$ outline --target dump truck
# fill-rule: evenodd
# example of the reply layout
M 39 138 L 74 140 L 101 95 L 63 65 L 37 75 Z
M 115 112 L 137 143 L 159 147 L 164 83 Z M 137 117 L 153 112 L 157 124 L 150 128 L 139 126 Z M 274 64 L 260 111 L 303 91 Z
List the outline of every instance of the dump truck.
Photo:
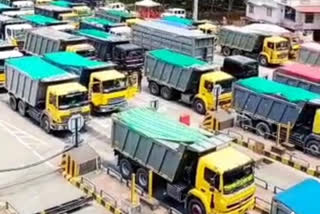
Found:
M 135 24 L 132 28 L 132 41 L 133 43 L 142 47 L 147 50 L 151 50 L 158 49 L 168 48 L 183 54 L 191 56 L 198 59 L 212 63 L 213 61 L 215 46 L 215 36 L 211 35 L 207 35 L 201 32 L 195 31 L 190 30 L 168 25 L 163 23 L 152 21 L 145 21 Z
M 44 5 L 40 6 L 36 6 L 35 9 L 35 14 L 37 14 L 53 18 L 58 20 L 65 21 L 66 21 L 74 25 L 78 28 L 80 20 L 80 17 L 75 12 L 74 13 L 72 8 L 63 7 L 52 5 Z
M 65 52 L 48 53 L 44 55 L 44 60 L 69 72 L 77 75 L 81 78 L 79 80 L 81 84 L 88 88 L 91 106 L 91 110 L 96 113 L 110 112 L 113 111 L 118 110 L 127 106 L 127 100 L 134 96 L 132 86 L 128 85 L 127 77 L 113 68 L 116 65 L 112 64 L 90 60 L 75 53 Z
M 142 69 L 144 58 L 144 52 L 142 48 L 136 45 L 130 43 L 128 38 L 112 35 L 103 31 L 92 29 L 82 29 L 78 31 L 77 30 L 76 34 L 87 37 L 90 43 L 95 47 L 96 51 L 96 55 L 100 60 L 105 61 L 112 61 L 117 64 L 117 68 L 120 70 L 129 71 L 133 70 L 134 71 Z
M 62 51 L 72 52 L 77 53 L 83 56 L 88 57 L 95 57 L 95 48 L 87 42 L 87 38 L 82 36 L 78 36 L 64 32 L 61 32 L 48 27 L 46 28 L 40 28 L 32 30 L 27 32 L 26 38 L 23 50 L 27 53 L 33 55 L 43 55 L 47 53 Z
M 144 72 L 149 84 L 150 93 L 156 96 L 160 95 L 167 100 L 175 99 L 191 105 L 195 111 L 201 114 L 205 114 L 209 110 L 216 109 L 217 104 L 222 105 L 229 104 L 231 101 L 231 89 L 234 78 L 230 75 L 224 72 L 216 71 L 216 67 L 205 62 L 167 49 L 160 49 L 147 52 L 145 57 Z
M 137 179 L 137 184 L 147 191 L 150 183 L 154 188 L 153 192 L 157 192 L 173 199 L 178 203 L 184 203 L 186 209 L 186 213 L 191 214 L 236 213 L 243 214 L 254 207 L 254 196 L 255 190 L 253 168 L 253 164 L 252 159 L 236 150 L 229 145 L 233 140 L 230 136 L 223 134 L 214 135 L 203 130 L 191 128 L 151 109 L 145 108 L 135 108 L 116 114 L 112 115 L 112 145 L 115 154 L 118 158 L 118 163 L 121 175 L 127 179 L 131 178 L 131 174 L 135 172 Z M 153 181 L 157 180 L 157 184 L 149 180 L 149 170 L 153 175 Z
M 288 40 L 289 44 L 290 44 L 289 57 L 291 59 L 296 59 L 298 55 L 301 46 L 299 45 L 302 43 L 299 38 L 298 35 L 288 30 L 277 25 L 272 24 L 268 24 L 257 23 L 253 24 L 250 24 L 243 27 L 245 29 L 246 29 L 250 30 L 259 34 L 262 34 L 266 36 L 280 36 Z
M 22 49 L 26 33 L 26 31 L 32 29 L 32 27 L 30 24 L 26 23 L 26 21 L 20 18 L 14 18 L 6 16 L 0 15 L 0 38 L 4 40 L 8 40 L 13 43 L 21 49 Z
M 221 52 L 224 56 L 237 55 L 243 55 L 258 59 L 259 63 L 264 66 L 268 66 L 269 64 L 278 65 L 282 64 L 288 61 L 289 51 L 289 42 L 285 38 L 278 36 L 266 36 L 240 27 L 232 26 L 226 26 L 221 28 L 218 40 L 221 47 Z
M 49 27 L 56 30 L 68 32 L 75 30 L 76 28 L 75 26 L 65 21 L 58 20 L 53 18 L 36 14 L 32 15 L 25 15 L 21 17 L 21 18 L 25 20 L 34 27 L 36 28 L 39 27 Z
M 265 137 L 277 136 L 278 127 L 280 125 L 290 130 L 289 142 L 316 156 L 320 156 L 320 95 L 303 89 L 291 86 L 257 77 L 254 77 L 238 81 L 233 85 L 233 101 L 232 105 L 238 116 L 238 123 L 240 127 L 248 130 L 250 129 L 256 132 L 256 134 Z
M 309 91 L 319 94 L 320 94 L 320 68 L 303 64 L 295 63 L 296 64 L 292 64 L 280 67 L 273 72 L 273 80 L 284 84 L 296 87 L 302 88 Z
M 4 68 L 5 60 L 12 58 L 22 57 L 23 55 L 22 53 L 17 50 L 13 50 L 15 49 L 11 50 L 5 50 L 1 51 L 0 49 L 0 89 L 4 88 L 5 82 L 5 77 Z
M 10 11 L 18 11 L 19 9 L 20 8 L 15 8 L 7 5 L 5 4 L 0 3 L 0 13 Z
M 29 0 L 0 0 L 0 3 L 6 5 L 11 6 L 9 7 L 17 8 L 21 10 L 29 10 L 34 8 L 34 2 Z
M 91 11 L 90 7 L 88 7 L 85 3 L 81 2 L 74 2 L 66 1 L 56 0 L 58 1 L 53 1 L 49 4 L 62 7 L 71 8 L 75 14 L 76 13 L 79 17 L 85 17 L 90 16 L 92 15 L 92 11 Z
M 125 11 L 118 10 L 106 9 L 102 7 L 99 7 L 95 14 L 98 17 L 104 18 L 113 22 L 118 23 L 124 23 L 132 19 L 136 19 L 137 17 L 137 16 L 129 12 Z
M 320 44 L 319 44 L 315 42 L 310 42 L 306 43 L 303 43 L 300 50 L 297 62 L 298 62 L 302 64 L 314 65 L 319 66 L 320 64 Z
M 107 32 L 111 29 L 110 28 L 122 26 L 126 26 L 125 25 L 124 23 L 116 23 L 103 18 L 95 17 L 86 17 L 88 18 L 83 18 L 80 22 L 80 29 L 92 29 L 101 30 Z
M 9 95 L 9 104 L 12 110 L 18 111 L 21 116 L 28 116 L 35 120 L 48 133 L 54 130 L 60 131 L 68 129 L 68 120 L 74 115 L 78 115 L 86 121 L 88 120 L 90 111 L 87 89 L 78 83 L 77 76 L 71 74 L 48 63 L 39 57 L 35 56 L 27 56 L 29 57 L 24 57 L 6 60 L 5 67 L 5 73 L 6 77 L 5 86 Z
M 271 214 L 315 214 L 316 210 L 320 210 L 320 202 L 319 197 L 314 197 L 320 194 L 320 184 L 318 180 L 313 179 L 309 178 L 299 183 L 280 193 L 273 197 L 271 208 Z

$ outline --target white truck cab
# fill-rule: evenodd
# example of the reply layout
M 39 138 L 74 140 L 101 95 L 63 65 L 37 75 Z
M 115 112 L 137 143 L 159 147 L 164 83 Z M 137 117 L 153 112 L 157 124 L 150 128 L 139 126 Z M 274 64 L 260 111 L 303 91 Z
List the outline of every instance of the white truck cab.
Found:
M 18 8 L 20 8 L 22 10 L 29 10 L 34 8 L 34 4 L 33 1 L 14 1 L 13 3 L 12 1 L 12 6 Z
M 131 37 L 131 31 L 132 31 L 130 27 L 126 26 L 121 26 L 119 27 L 112 27 L 109 31 L 109 33 L 113 35 L 118 36 L 124 37 L 130 39 Z
M 105 10 L 117 10 L 122 11 L 126 10 L 125 6 L 126 5 L 120 2 L 115 2 L 117 3 L 112 3 L 108 4 L 104 7 L 102 8 Z
M 31 29 L 33 28 L 32 25 L 28 24 L 24 23 L 26 24 L 15 24 L 6 26 L 5 31 L 5 38 L 13 42 L 14 41 L 19 40 L 23 40 L 25 37 L 26 31 Z
M 181 8 L 171 8 L 165 11 L 165 12 L 161 14 L 161 17 L 172 16 L 176 16 L 180 18 L 186 18 L 186 10 Z

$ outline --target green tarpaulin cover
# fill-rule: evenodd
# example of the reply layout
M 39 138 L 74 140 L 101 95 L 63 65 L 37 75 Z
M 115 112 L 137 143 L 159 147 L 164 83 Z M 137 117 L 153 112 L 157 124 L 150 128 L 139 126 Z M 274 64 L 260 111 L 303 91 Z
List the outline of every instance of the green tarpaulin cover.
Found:
M 67 72 L 45 61 L 39 57 L 33 56 L 29 56 L 31 57 L 25 57 L 17 58 L 6 60 L 6 63 L 9 64 L 19 70 L 31 77 L 32 79 L 37 80 L 48 78 L 63 76 L 66 75 L 70 75 Z
M 83 36 L 91 37 L 99 39 L 108 40 L 111 36 L 112 35 L 103 31 L 92 29 L 82 29 L 78 31 L 78 35 L 79 34 Z
M 286 99 L 287 100 L 291 102 L 297 103 L 300 102 L 306 102 L 310 101 L 314 99 L 320 99 L 320 95 L 308 91 L 301 88 L 290 86 L 262 78 L 257 77 L 253 77 L 251 78 L 250 78 L 238 81 L 239 84 L 256 92 L 256 93 L 265 94 L 276 95 Z
M 108 10 L 107 13 L 112 15 L 114 16 L 126 18 L 133 18 L 136 17 L 132 14 L 128 12 L 124 11 L 112 10 Z
M 26 20 L 36 24 L 39 25 L 47 25 L 54 24 L 62 22 L 53 18 L 40 15 L 26 15 L 21 17 Z
M 115 23 L 106 19 L 95 17 L 87 17 L 89 18 L 84 18 L 83 21 L 86 22 L 94 24 L 97 24 L 105 26 L 111 26 L 115 25 Z
M 150 138 L 178 142 L 182 142 L 187 144 L 191 144 L 205 142 L 209 142 L 209 137 L 197 130 L 186 126 L 178 122 L 167 117 L 160 113 L 150 109 L 146 108 L 134 108 L 117 114 L 117 118 L 118 118 L 123 122 L 131 129 L 144 135 Z
M 207 63 L 205 62 L 189 56 L 182 54 L 166 49 L 159 49 L 157 50 L 149 51 L 149 55 L 150 54 L 157 59 L 176 66 L 183 67 L 194 67 L 198 66 L 207 65 Z
M 161 19 L 166 20 L 172 22 L 180 23 L 181 24 L 191 26 L 193 25 L 193 21 L 189 19 L 184 18 L 180 18 L 176 16 L 168 16 L 164 17 Z
M 51 53 L 45 54 L 44 58 L 54 63 L 60 64 L 61 65 L 79 67 L 94 68 L 98 67 L 107 66 L 110 65 L 107 63 L 91 60 L 87 58 L 82 56 L 75 53 L 69 52 L 54 52 L 56 53 Z
M 11 8 L 9 6 L 4 4 L 0 3 L 0 9 Z
M 72 7 L 72 3 L 67 1 L 53 1 L 49 4 L 62 7 L 68 7 L 66 8 Z

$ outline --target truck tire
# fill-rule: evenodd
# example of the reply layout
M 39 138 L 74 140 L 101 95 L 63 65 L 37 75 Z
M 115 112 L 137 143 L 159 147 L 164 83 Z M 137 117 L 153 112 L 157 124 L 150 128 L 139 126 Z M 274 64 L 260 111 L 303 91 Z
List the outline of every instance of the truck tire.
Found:
M 19 100 L 18 103 L 18 111 L 21 116 L 26 116 L 26 106 L 25 102 L 24 102 L 21 100 Z
M 158 96 L 160 93 L 160 86 L 155 82 L 151 81 L 150 83 L 149 81 L 149 90 L 152 95 Z
M 12 110 L 15 111 L 17 110 L 17 101 L 15 97 L 11 95 L 10 94 L 9 100 L 9 104 Z
M 161 97 L 167 100 L 171 100 L 173 98 L 173 94 L 174 94 L 172 89 L 166 86 L 163 86 L 160 91 Z
M 132 164 L 126 159 L 124 158 L 120 160 L 119 164 L 120 172 L 123 178 L 126 179 L 130 179 L 133 172 Z
M 194 111 L 195 111 L 200 114 L 203 115 L 206 113 L 206 107 L 204 102 L 200 99 L 196 99 L 193 103 L 193 107 Z
M 306 148 L 307 148 L 307 152 L 312 155 L 316 156 L 320 156 L 320 143 L 315 140 L 312 140 L 308 141 Z
M 47 116 L 43 116 L 40 122 L 40 125 L 43 130 L 47 133 L 50 134 L 51 130 L 50 125 L 50 121 L 48 117 Z
M 187 209 L 187 213 L 190 214 L 206 214 L 206 211 L 203 204 L 199 199 L 193 198 L 188 202 Z
M 256 134 L 262 137 L 266 138 L 271 136 L 271 130 L 269 126 L 269 125 L 264 122 L 258 122 L 255 127 L 256 129 Z
M 260 57 L 259 55 L 259 61 L 260 65 L 265 66 L 265 67 L 269 65 L 268 60 L 266 56 L 261 55 Z
M 221 50 L 223 56 L 230 56 L 232 53 L 231 49 L 228 47 L 222 47 Z
M 241 55 L 241 50 L 235 49 L 232 50 L 232 55 Z
M 139 168 L 136 173 L 137 180 L 137 184 L 145 190 L 148 191 L 149 183 L 149 175 L 148 171 L 143 168 Z
M 240 119 L 239 123 L 239 127 L 243 129 L 244 130 L 248 130 L 252 129 L 253 125 L 252 120 L 248 118 L 244 118 L 246 119 Z

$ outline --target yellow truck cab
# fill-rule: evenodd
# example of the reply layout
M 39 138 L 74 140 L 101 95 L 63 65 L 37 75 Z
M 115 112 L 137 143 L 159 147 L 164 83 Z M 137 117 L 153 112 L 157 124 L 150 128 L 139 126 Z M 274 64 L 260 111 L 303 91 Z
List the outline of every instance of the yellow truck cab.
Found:
M 130 84 L 127 76 L 114 69 L 115 65 L 109 63 L 94 61 L 74 53 L 65 52 L 48 53 L 44 55 L 44 60 L 57 66 L 71 73 L 73 73 L 79 76 L 79 80 L 82 85 L 88 88 L 91 107 L 92 112 L 98 113 L 111 112 L 123 108 L 127 106 L 127 100 L 135 96 L 137 92 L 137 86 Z
M 80 18 L 78 14 L 74 12 L 69 12 L 71 13 L 63 13 L 58 16 L 58 20 L 65 21 L 75 26 L 76 29 L 80 28 L 79 27 L 80 22 Z
M 149 181 L 154 182 L 152 192 L 162 192 L 167 199 L 175 200 L 176 204 L 184 204 L 186 214 L 244 214 L 254 208 L 256 187 L 254 183 L 253 160 L 229 145 L 234 139 L 228 135 L 220 133 L 214 134 L 202 130 L 191 128 L 150 108 L 134 108 L 112 115 L 113 122 L 111 143 L 118 160 L 119 169 L 123 178 L 130 180 L 132 173 L 136 172 L 136 182 L 142 189 L 149 190 Z M 153 180 L 149 180 L 149 169 L 153 174 Z
M 6 82 L 5 86 L 9 95 L 9 103 L 12 110 L 17 111 L 22 116 L 28 116 L 37 121 L 44 130 L 48 133 L 54 130 L 58 131 L 67 130 L 67 125 L 70 118 L 74 115 L 80 115 L 86 122 L 89 118 L 90 110 L 88 99 L 88 93 L 86 88 L 77 82 L 79 78 L 43 60 L 41 57 L 31 56 L 6 60 L 5 66 Z
M 205 33 L 206 34 L 210 34 L 217 35 L 219 30 L 219 27 L 216 25 L 209 23 L 204 23 L 206 24 L 202 24 L 198 26 L 198 29 Z
M 271 36 L 273 37 L 269 37 L 265 38 L 263 45 L 263 49 L 259 57 L 259 61 L 261 65 L 276 64 L 278 65 L 284 63 L 282 62 L 288 61 L 289 54 L 289 44 L 288 40 L 282 37 L 276 36 Z
M 95 55 L 96 50 L 95 50 L 94 46 L 88 43 L 83 43 L 85 44 L 80 44 L 70 45 L 66 46 L 66 47 L 65 51 L 67 52 L 76 53 L 82 56 L 87 57 L 94 57 Z

